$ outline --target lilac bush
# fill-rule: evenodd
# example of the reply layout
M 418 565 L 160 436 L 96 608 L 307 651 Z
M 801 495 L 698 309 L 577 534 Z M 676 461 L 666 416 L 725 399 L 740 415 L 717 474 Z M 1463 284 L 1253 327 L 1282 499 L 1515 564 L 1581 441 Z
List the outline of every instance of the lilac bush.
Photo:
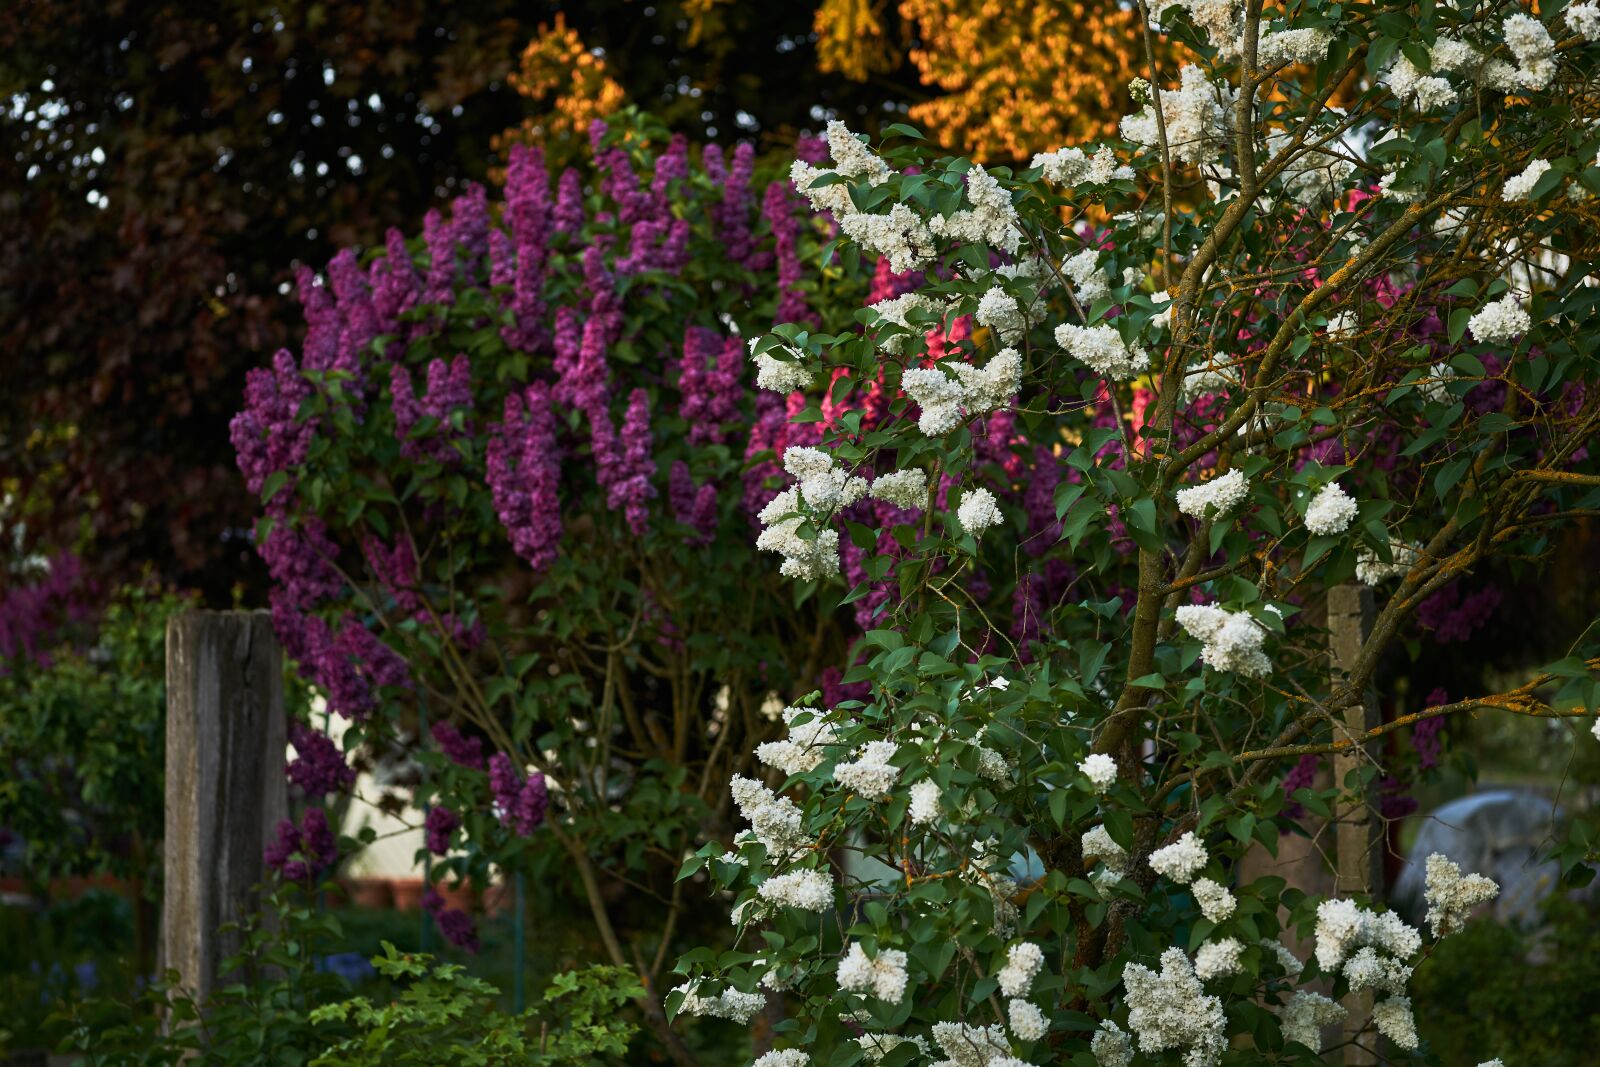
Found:
M 635 120 L 593 130 L 594 167 L 549 176 L 536 149 L 512 154 L 502 201 L 475 187 L 425 220 L 420 239 L 392 231 L 378 250 L 340 252 L 323 275 L 299 274 L 307 324 L 304 346 L 253 372 L 232 432 L 242 473 L 264 504 L 256 542 L 272 576 L 271 610 L 283 647 L 348 725 L 345 746 L 411 744 L 426 769 L 427 839 L 439 878 L 524 870 L 552 891 L 576 894 L 596 948 L 630 969 L 642 957 L 651 989 L 685 931 L 708 932 L 702 910 L 673 884 L 682 856 L 732 825 L 721 781 L 752 766 L 751 747 L 776 729 L 771 693 L 826 686 L 834 693 L 855 632 L 843 589 L 816 587 L 799 596 L 759 564 L 748 533 L 777 490 L 784 449 L 819 439 L 821 428 L 785 425 L 806 399 L 757 396 L 747 339 L 811 308 L 843 308 L 869 294 L 865 275 L 815 266 L 832 234 L 778 175 L 761 175 L 750 147 L 700 152 Z M 309 797 L 347 786 L 338 749 L 299 727 L 291 775 Z M 272 860 L 298 878 L 323 862 L 316 827 L 284 826 Z M 470 916 L 437 908 L 442 932 L 462 945 L 476 943 Z M 667 1035 L 658 1001 L 645 1010 Z

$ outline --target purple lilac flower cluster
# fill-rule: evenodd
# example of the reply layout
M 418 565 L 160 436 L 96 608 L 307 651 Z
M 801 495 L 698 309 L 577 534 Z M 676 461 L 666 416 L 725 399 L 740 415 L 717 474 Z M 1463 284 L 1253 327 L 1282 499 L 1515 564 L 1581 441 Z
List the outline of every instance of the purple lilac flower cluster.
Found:
M 489 760 L 490 786 L 498 819 L 520 836 L 527 836 L 543 822 L 548 804 L 548 792 L 543 774 L 536 772 L 524 779 L 514 766 L 506 753 L 495 753 Z
M 1425 771 L 1439 766 L 1443 750 L 1443 737 L 1446 720 L 1444 716 L 1436 716 L 1416 722 L 1411 731 L 1411 743 L 1418 756 L 1418 768 Z M 1441 687 L 1432 691 L 1426 699 L 1424 707 L 1435 707 L 1450 703 L 1447 691 Z
M 711 481 L 696 487 L 687 462 L 677 459 L 669 472 L 668 493 L 669 503 L 678 522 L 693 528 L 695 532 L 688 540 L 691 545 L 702 546 L 711 544 L 714 540 L 717 521 L 717 494 L 715 485 Z
M 435 742 L 447 757 L 460 766 L 470 769 L 482 771 L 486 769 L 486 763 L 482 748 L 482 740 L 477 737 L 466 737 L 452 724 L 443 721 L 432 724 L 431 733 Z
M 731 168 L 725 161 L 721 147 L 713 143 L 705 146 L 702 152 L 702 163 L 712 182 L 721 188 L 722 196 L 709 210 L 715 230 L 731 261 L 750 271 L 762 271 L 770 266 L 771 254 L 760 251 L 750 225 L 750 216 L 753 200 L 751 185 L 755 167 L 755 154 L 752 146 L 743 142 L 734 149 Z
M 435 855 L 442 856 L 447 855 L 452 834 L 462 823 L 455 812 L 445 806 L 436 806 L 429 809 L 425 821 L 425 843 L 428 850 Z
M 690 444 L 723 443 L 728 435 L 727 425 L 738 418 L 743 389 L 740 378 L 743 367 L 743 351 L 739 337 L 723 337 L 717 332 L 701 327 L 690 327 L 685 333 L 682 356 L 679 363 L 680 414 L 689 425 Z
M 424 894 L 422 902 L 424 910 L 433 918 L 440 933 L 450 944 L 476 954 L 481 947 L 475 924 L 469 914 L 460 909 L 447 907 L 445 899 L 433 887 L 429 887 Z
M 279 472 L 292 472 L 305 461 L 315 430 L 312 424 L 299 422 L 300 406 L 311 393 L 311 387 L 301 373 L 292 354 L 286 350 L 280 350 L 273 356 L 271 368 L 251 368 L 246 377 L 245 406 L 230 422 L 230 438 L 236 452 L 240 469 L 250 490 L 260 494 L 269 476 Z M 269 511 L 284 509 L 290 494 L 282 491 L 268 503 Z
M 452 413 L 459 410 L 472 411 L 471 363 L 464 354 L 458 354 L 449 364 L 442 359 L 434 359 L 427 368 L 427 394 L 420 400 L 416 397 L 410 375 L 403 365 L 396 363 L 391 367 L 391 392 L 396 436 L 402 443 L 402 455 L 416 463 L 430 459 L 443 465 L 455 465 L 461 458 L 452 442 L 472 436 L 470 421 L 464 423 L 458 431 L 451 423 Z M 418 440 L 413 433 L 424 416 L 433 420 L 431 434 L 425 439 Z
M 292 722 L 289 731 L 289 739 L 296 752 L 296 758 L 287 764 L 286 773 L 290 782 L 299 787 L 307 798 L 320 799 L 329 794 L 344 792 L 352 786 L 356 777 L 355 770 L 346 763 L 344 755 L 335 742 L 325 734 L 299 722 Z
M 548 389 L 543 383 L 535 383 L 522 394 L 511 393 L 506 396 L 503 421 L 491 429 L 486 451 L 486 478 L 499 518 L 516 553 L 538 572 L 555 562 L 561 531 L 559 488 L 561 470 L 554 419 Z
M 277 826 L 275 839 L 264 850 L 264 863 L 287 881 L 309 882 L 338 859 L 337 841 L 328 822 L 326 811 L 313 805 L 304 812 L 299 827 L 290 819 L 281 820 Z
M 16 584 L 0 595 L 0 661 L 24 655 L 41 666 L 49 664 L 46 649 L 61 625 L 86 620 L 90 613 L 89 603 L 83 598 L 86 590 L 81 559 L 69 553 L 60 553 L 50 559 L 42 575 L 37 580 Z M 0 674 L 8 668 L 0 662 Z

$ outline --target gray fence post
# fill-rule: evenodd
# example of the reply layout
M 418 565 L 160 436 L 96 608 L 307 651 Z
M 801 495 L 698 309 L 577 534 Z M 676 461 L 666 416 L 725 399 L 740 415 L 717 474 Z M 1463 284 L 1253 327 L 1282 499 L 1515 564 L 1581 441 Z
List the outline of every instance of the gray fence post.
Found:
M 167 688 L 164 885 L 160 946 L 162 969 L 176 968 L 186 991 L 202 1000 L 218 985 L 220 964 L 239 949 L 239 935 L 220 930 L 258 904 L 254 889 L 264 876 L 263 852 L 288 808 L 285 780 L 286 725 L 283 707 L 282 658 L 267 612 L 192 611 L 170 617 L 167 630 Z

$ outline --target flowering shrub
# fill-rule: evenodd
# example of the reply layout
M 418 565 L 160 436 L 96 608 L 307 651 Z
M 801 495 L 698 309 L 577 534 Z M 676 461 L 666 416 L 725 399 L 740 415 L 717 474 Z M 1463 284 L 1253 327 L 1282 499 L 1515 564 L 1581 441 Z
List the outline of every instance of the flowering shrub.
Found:
M 1475 710 L 1590 721 L 1600 700 L 1600 649 L 1593 626 L 1562 641 L 1566 659 L 1526 673 L 1515 686 L 1372 723 L 1373 679 L 1422 603 L 1495 558 L 1535 576 L 1556 532 L 1595 514 L 1600 478 L 1587 446 L 1600 423 L 1595 361 L 1597 136 L 1589 129 L 1600 22 L 1584 4 L 1540 21 L 1513 9 L 1303 4 L 1293 12 L 1184 0 L 1139 13 L 1198 58 L 1135 83 L 1120 141 L 1041 154 L 1018 173 L 925 154 L 916 130 L 892 126 L 880 152 L 831 123 L 828 161 L 796 161 L 793 184 L 856 250 L 914 275 L 903 292 L 856 313 L 867 331 L 782 325 L 753 346 L 763 385 L 783 391 L 824 379 L 837 417 L 821 443 L 785 458 L 792 483 L 761 515 L 760 543 L 795 581 L 837 580 L 856 602 L 889 585 L 844 681 L 868 687 L 860 698 L 794 701 L 785 739 L 755 749 L 766 770 L 732 778 L 730 793 L 748 828 L 699 850 L 683 873 L 709 879 L 729 900 L 739 943 L 686 955 L 673 1011 L 747 1021 L 778 997 L 790 1015 L 761 1065 L 934 1062 L 947 1065 L 1319 1062 L 1325 1026 L 1362 1048 L 1419 1051 L 1407 985 L 1414 968 L 1498 888 L 1438 855 L 1428 860 L 1426 937 L 1372 897 L 1371 781 L 1383 772 L 1377 740 L 1415 724 Z M 1318 901 L 1274 878 L 1242 879 L 1238 860 L 1333 806 L 1341 815 L 1340 894 Z M 1585 880 L 1593 835 L 1586 826 L 1554 850 L 1571 882 Z M 1316 790 L 1300 760 L 1337 756 L 1334 788 Z M 996 583 L 1015 587 L 1011 625 L 989 609 Z M 1107 228 L 1062 222 L 1092 206 Z
M 785 446 L 817 444 L 821 422 L 787 424 L 806 403 L 753 390 L 746 340 L 774 325 L 856 305 L 870 293 L 854 272 L 812 273 L 818 250 L 833 234 L 781 180 L 763 184 L 750 147 L 699 152 L 638 120 L 623 128 L 592 127 L 594 166 L 548 175 L 536 149 L 512 150 L 502 206 L 476 188 L 426 220 L 420 241 L 393 231 L 374 254 L 339 253 L 322 277 L 300 273 L 308 330 L 300 358 L 286 351 L 252 375 L 233 433 L 241 469 L 265 505 L 257 543 L 273 577 L 273 620 L 288 654 L 350 724 L 344 747 L 410 744 L 426 769 L 426 840 L 437 875 L 487 877 L 490 867 L 521 870 L 578 895 L 601 951 L 651 984 L 682 932 L 708 937 L 704 908 L 672 880 L 684 854 L 732 825 L 723 783 L 758 766 L 750 749 L 780 729 L 777 693 L 820 687 L 837 701 L 858 603 L 840 608 L 841 588 L 793 589 L 759 562 L 750 532 L 777 492 Z M 325 818 L 318 807 L 279 827 L 268 858 L 287 879 L 313 880 L 338 856 Z M 296 728 L 290 777 L 316 801 L 347 786 L 346 753 L 310 728 Z M 472 917 L 429 896 L 441 932 L 459 945 L 475 944 Z

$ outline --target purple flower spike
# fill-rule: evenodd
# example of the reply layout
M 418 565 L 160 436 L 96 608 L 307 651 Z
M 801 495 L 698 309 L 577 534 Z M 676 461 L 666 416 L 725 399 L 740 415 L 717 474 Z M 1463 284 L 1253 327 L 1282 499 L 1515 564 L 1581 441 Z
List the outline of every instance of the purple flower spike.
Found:
M 474 922 L 468 914 L 460 909 L 446 908 L 444 898 L 431 886 L 424 894 L 423 907 L 433 918 L 442 936 L 450 943 L 469 952 L 477 953 L 481 947 Z
M 307 797 L 318 799 L 333 793 L 342 793 L 352 786 L 357 774 L 345 761 L 344 755 L 335 742 L 325 734 L 302 723 L 295 722 L 290 725 L 289 739 L 296 752 L 296 758 L 288 763 L 285 774 Z
M 556 423 L 550 407 L 549 391 L 541 382 L 529 387 L 521 397 L 514 393 L 506 397 L 503 423 L 491 429 L 486 454 L 486 478 L 499 517 L 516 553 L 538 572 L 548 568 L 555 560 L 562 529 L 559 492 L 560 462 L 556 437 Z
M 431 733 L 440 750 L 455 763 L 465 768 L 482 771 L 487 767 L 482 751 L 481 738 L 464 736 L 453 724 L 443 721 L 432 724 Z
M 426 848 L 435 855 L 444 856 L 448 852 L 452 833 L 460 826 L 460 818 L 447 807 L 439 806 L 430 809 L 425 820 L 425 828 Z

